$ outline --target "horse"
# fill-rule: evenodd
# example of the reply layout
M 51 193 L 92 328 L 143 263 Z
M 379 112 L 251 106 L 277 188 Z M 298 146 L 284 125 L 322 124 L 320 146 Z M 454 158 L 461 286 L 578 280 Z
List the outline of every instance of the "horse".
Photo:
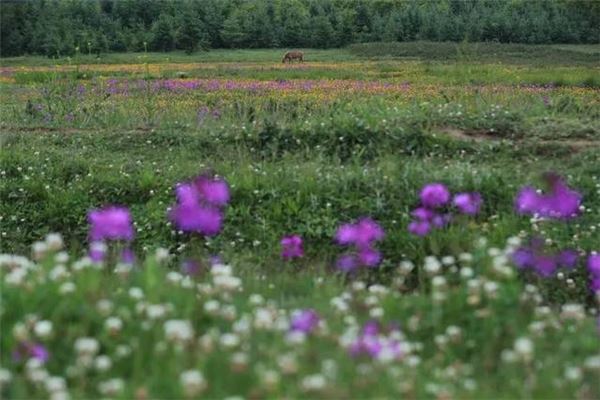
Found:
M 293 60 L 297 60 L 300 62 L 304 62 L 303 58 L 304 56 L 303 52 L 299 51 L 287 51 L 283 57 L 282 62 L 283 64 L 287 61 L 291 63 Z

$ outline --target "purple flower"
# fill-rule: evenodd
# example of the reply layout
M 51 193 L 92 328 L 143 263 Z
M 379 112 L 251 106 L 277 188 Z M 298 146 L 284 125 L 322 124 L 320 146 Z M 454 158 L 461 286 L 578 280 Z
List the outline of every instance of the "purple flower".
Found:
M 200 263 L 195 260 L 189 259 L 185 260 L 181 263 L 181 270 L 183 274 L 187 275 L 194 276 L 198 275 L 201 269 L 201 267 Z
M 523 269 L 533 267 L 534 263 L 534 255 L 531 249 L 522 247 L 516 250 L 512 255 L 512 261 L 518 268 Z
M 589 282 L 589 286 L 591 291 L 595 293 L 596 293 L 600 292 L 600 276 L 592 276 Z
M 430 221 L 436 214 L 435 212 L 430 209 L 423 207 L 419 207 L 415 209 L 411 212 L 412 216 L 421 221 Z
M 479 193 L 473 192 L 475 193 L 460 193 L 454 196 L 453 203 L 461 213 L 468 215 L 475 215 L 479 212 L 482 202 L 482 198 Z
M 421 202 L 425 207 L 431 208 L 435 208 L 443 206 L 449 202 L 450 198 L 450 193 L 446 186 L 440 183 L 432 183 L 424 186 L 419 194 Z
M 121 257 L 121 261 L 126 264 L 134 264 L 135 260 L 135 254 L 130 248 L 126 248 L 122 250 Z
M 350 344 L 349 349 L 350 354 L 355 357 L 365 355 L 374 358 L 382 356 L 386 358 L 397 359 L 402 358 L 403 354 L 401 350 L 401 343 L 395 338 L 385 336 L 380 334 L 378 324 L 372 321 L 365 324 L 361 333 L 356 339 L 355 341 Z
M 587 264 L 587 268 L 589 273 L 593 276 L 597 278 L 600 278 L 600 253 L 593 253 L 588 257 Z
M 575 250 L 567 249 L 560 252 L 557 256 L 557 262 L 559 266 L 570 269 L 575 267 L 578 259 L 578 254 Z
M 431 225 L 429 222 L 425 221 L 413 221 L 409 224 L 408 228 L 409 232 L 414 235 L 419 236 L 426 236 L 431 230 Z
M 204 207 L 199 204 L 183 203 L 174 206 L 170 213 L 170 217 L 180 230 L 188 232 L 196 232 L 208 236 L 213 236 L 219 233 L 222 227 L 223 217 L 221 211 L 212 207 Z
M 339 257 L 336 262 L 336 266 L 338 270 L 348 273 L 354 271 L 358 266 L 358 261 L 356 256 L 352 254 L 344 254 Z
M 533 260 L 533 268 L 540 276 L 544 277 L 548 277 L 553 275 L 557 268 L 557 263 L 554 257 L 547 255 L 536 255 Z
M 124 240 L 129 241 L 134 238 L 134 231 L 133 229 L 131 215 L 128 209 L 124 207 L 113 206 L 98 210 L 93 210 L 88 213 L 88 220 L 91 225 L 89 236 L 92 241 L 113 240 Z
M 449 224 L 453 217 L 449 214 L 436 214 L 432 219 L 431 221 L 434 226 L 438 228 L 441 228 Z
M 361 218 L 356 225 L 357 229 L 356 245 L 361 246 L 368 246 L 375 241 L 379 241 L 383 239 L 385 234 L 384 231 L 379 224 L 370 218 Z
M 369 246 L 372 242 L 382 240 L 385 234 L 384 231 L 379 224 L 370 218 L 367 217 L 359 219 L 356 224 L 344 224 L 339 227 L 335 234 L 335 238 L 338 243 L 342 245 L 348 245 L 353 244 L 359 247 Z
M 306 333 L 312 332 L 318 325 L 320 320 L 319 316 L 315 310 L 311 309 L 306 309 L 295 312 L 292 316 L 290 324 L 290 331 L 296 331 Z
M 94 242 L 90 243 L 88 255 L 93 262 L 99 263 L 103 261 L 104 261 L 106 255 L 107 249 L 107 247 L 105 243 L 101 242 Z
M 298 235 L 289 235 L 283 237 L 280 242 L 282 247 L 281 256 L 284 260 L 290 260 L 294 258 L 298 258 L 304 256 L 303 243 L 302 238 Z
M 217 178 L 212 178 L 207 175 L 201 175 L 192 182 L 186 182 L 178 184 L 175 190 L 178 203 L 172 209 L 169 216 L 180 230 L 188 232 L 196 232 L 208 236 L 212 236 L 218 234 L 222 228 L 223 214 L 220 208 L 228 204 L 230 198 L 229 187 L 227 183 L 223 179 Z
M 543 217 L 558 219 L 568 219 L 579 215 L 582 197 L 579 193 L 569 188 L 564 182 L 562 178 L 554 174 L 546 174 L 545 178 L 550 189 L 547 194 L 541 194 L 531 187 L 526 186 L 519 191 L 515 200 L 515 205 L 516 211 L 520 214 L 537 214 Z
M 335 235 L 335 240 L 342 245 L 354 245 L 355 254 L 347 254 L 339 257 L 336 263 L 338 269 L 344 272 L 351 272 L 359 266 L 375 267 L 381 262 L 381 253 L 373 248 L 373 243 L 382 239 L 385 235 L 384 231 L 379 224 L 370 218 L 365 217 L 352 224 L 344 224 L 339 227 Z
M 42 363 L 46 363 L 49 359 L 50 356 L 48 351 L 44 345 L 37 343 L 26 342 L 22 342 L 17 345 L 17 348 L 13 351 L 12 356 L 14 361 L 19 362 L 25 357 L 33 358 L 38 360 Z
M 358 259 L 362 265 L 369 267 L 373 267 L 377 266 L 380 262 L 382 257 L 379 251 L 369 247 L 364 247 L 359 250 L 358 255 Z
M 210 178 L 206 176 L 201 176 L 195 179 L 195 184 L 201 199 L 209 204 L 209 205 L 221 207 L 227 205 L 230 199 L 230 195 L 229 186 L 225 180 L 218 178 Z
M 341 245 L 347 245 L 355 243 L 357 236 L 357 227 L 353 224 L 343 224 L 337 229 L 335 236 L 336 241 Z

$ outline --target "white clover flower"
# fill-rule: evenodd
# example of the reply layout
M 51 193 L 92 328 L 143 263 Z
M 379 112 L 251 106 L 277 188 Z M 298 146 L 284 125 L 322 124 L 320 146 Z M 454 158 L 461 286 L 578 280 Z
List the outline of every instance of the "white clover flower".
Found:
M 49 249 L 48 250 L 48 246 L 45 242 L 39 241 L 32 243 L 32 255 L 34 260 L 38 261 L 44 258 Z
M 120 332 L 123 326 L 123 323 L 121 319 L 117 317 L 110 317 L 105 320 L 105 321 L 104 325 L 106 330 L 114 334 Z
M 584 362 L 584 368 L 590 370 L 600 370 L 600 355 L 595 355 L 593 356 L 587 357 Z
M 408 275 L 414 268 L 414 264 L 410 261 L 408 260 L 404 260 L 400 262 L 399 267 L 399 272 L 404 275 Z
M 145 306 L 145 311 L 148 318 L 152 320 L 156 320 L 164 318 L 167 314 L 167 309 L 164 305 L 160 304 L 151 304 L 146 307 Z
M 369 317 L 377 319 L 383 317 L 384 313 L 384 309 L 381 307 L 376 307 L 369 310 Z
M 53 331 L 53 326 L 51 321 L 46 320 L 42 320 L 35 323 L 33 331 L 39 338 L 44 339 L 50 337 Z
M 50 251 L 58 251 L 62 249 L 64 245 L 64 243 L 62 235 L 58 233 L 50 233 L 46 235 L 45 239 L 45 243 L 47 247 Z
M 105 381 L 100 382 L 98 385 L 98 390 L 102 395 L 109 396 L 117 396 L 123 391 L 124 387 L 124 383 L 122 379 L 117 378 L 113 378 Z
M 301 383 L 303 390 L 308 391 L 319 391 L 325 388 L 327 382 L 324 376 L 320 374 L 312 374 L 314 375 L 309 375 L 304 378 Z
M 116 265 L 113 272 L 117 275 L 120 276 L 124 278 L 128 276 L 131 272 L 134 269 L 133 264 L 119 262 Z
M 225 275 L 215 275 L 213 278 L 213 283 L 215 286 L 217 288 L 224 291 L 232 291 L 236 290 L 241 287 L 242 281 L 238 278 L 233 276 Z
M 247 368 L 249 359 L 248 355 L 245 353 L 239 352 L 233 353 L 230 359 L 231 365 L 234 371 L 240 372 L 245 370 Z
M 464 252 L 459 255 L 459 260 L 464 263 L 471 263 L 473 260 L 473 255 L 470 253 L 468 253 Z
M 141 300 L 144 296 L 144 294 L 141 288 L 137 287 L 131 287 L 128 292 L 129 297 L 135 300 Z
M 111 313 L 113 309 L 113 302 L 107 299 L 99 299 L 96 304 L 96 308 L 98 311 L 102 316 L 106 316 L 110 314 Z
M 249 302 L 250 304 L 255 306 L 262 305 L 264 302 L 264 298 L 262 295 L 258 294 L 251 294 L 249 297 Z
M 181 343 L 188 342 L 192 340 L 194 336 L 194 330 L 190 321 L 186 320 L 169 320 L 164 323 L 164 330 L 166 339 L 173 342 L 177 342 Z
M 5 275 L 4 281 L 7 286 L 17 286 L 15 287 L 21 286 L 24 284 L 27 274 L 27 270 L 23 268 L 16 268 Z
M 218 265 L 213 265 L 210 271 L 213 276 L 231 276 L 232 274 L 232 267 L 228 265 L 216 264 Z
M 451 256 L 445 256 L 441 259 L 441 263 L 446 266 L 450 266 L 455 264 L 456 260 L 455 257 Z
M 118 345 L 115 350 L 115 355 L 119 358 L 124 358 L 128 356 L 132 353 L 131 347 L 127 345 L 121 344 L 122 345 Z
M 262 382 L 265 386 L 269 387 L 273 387 L 277 385 L 279 383 L 280 379 L 279 373 L 273 370 L 268 370 L 263 372 L 261 376 Z
M 40 384 L 46 380 L 48 378 L 49 374 L 45 369 L 39 368 L 30 368 L 26 370 L 26 375 L 28 379 L 29 380 L 35 384 Z
M 365 290 L 366 286 L 366 285 L 364 282 L 360 281 L 356 281 L 352 283 L 351 287 L 353 291 L 360 291 Z
M 291 331 L 287 333 L 285 337 L 286 343 L 294 345 L 303 344 L 306 340 L 306 335 L 304 332 L 298 331 Z
M 61 392 L 66 390 L 66 382 L 64 378 L 59 376 L 49 376 L 44 382 L 45 389 L 50 393 L 57 392 Z
M 70 281 L 66 282 L 65 282 L 58 288 L 59 294 L 64 295 L 75 292 L 76 288 L 76 286 L 73 282 Z
M 176 284 L 180 283 L 183 278 L 183 275 L 178 272 L 174 271 L 171 271 L 166 274 L 166 279 L 169 283 Z
M 586 316 L 584 307 L 580 304 L 572 303 L 567 303 L 562 306 L 560 315 L 562 319 L 569 320 L 580 321 L 584 320 Z
M 207 388 L 207 384 L 205 379 L 203 375 L 200 371 L 196 370 L 188 370 L 180 373 L 180 383 L 186 396 L 191 397 L 197 396 L 203 392 Z
M 64 391 L 55 391 L 57 392 L 52 392 L 50 395 L 49 400 L 70 400 L 70 396 L 68 392 Z
M 532 341 L 528 338 L 524 337 L 520 337 L 515 340 L 514 345 L 514 350 L 515 354 L 525 361 L 528 361 L 532 359 L 534 350 L 534 345 Z
M 99 342 L 95 338 L 87 337 L 81 337 L 76 340 L 74 346 L 76 351 L 80 356 L 85 355 L 89 355 L 93 356 L 98 352 L 99 348 Z
M 228 348 L 232 348 L 236 347 L 240 344 L 240 340 L 239 336 L 233 333 L 224 333 L 220 338 L 219 342 L 223 347 Z
M 216 300 L 213 299 L 206 302 L 203 306 L 204 311 L 212 315 L 217 314 L 220 308 L 220 303 Z
M 69 255 L 67 252 L 63 251 L 57 253 L 54 258 L 54 261 L 59 264 L 66 264 L 69 260 Z
M 109 370 L 112 366 L 112 362 L 110 358 L 106 355 L 100 355 L 94 359 L 94 367 L 97 371 L 101 372 L 105 372 Z
M 155 258 L 157 262 L 162 264 L 167 263 L 171 256 L 169 250 L 165 248 L 160 247 L 156 249 L 155 254 Z
M 439 261 L 435 256 L 429 256 L 425 257 L 424 269 L 426 273 L 430 275 L 434 275 L 440 272 L 442 265 Z
M 71 266 L 72 270 L 77 272 L 91 267 L 94 265 L 93 261 L 88 257 L 84 257 L 74 262 Z
M 565 368 L 564 376 L 568 381 L 572 381 L 577 382 L 575 381 L 580 381 L 583 375 L 581 368 L 577 367 L 570 366 Z
M 5 386 L 12 381 L 12 374 L 9 370 L 2 368 L 0 368 L 0 388 L 1 388 Z
M 461 278 L 466 279 L 468 279 L 473 277 L 474 273 L 473 269 L 470 267 L 462 267 L 460 270 L 460 274 Z
M 13 337 L 18 341 L 26 341 L 29 337 L 29 332 L 25 324 L 18 322 L 13 327 L 12 334 L 13 332 Z
M 389 293 L 389 289 L 386 287 L 382 285 L 376 284 L 372 285 L 368 288 L 369 293 L 370 293 L 381 296 L 385 295 Z
M 48 277 L 51 281 L 55 281 L 66 278 L 70 275 L 68 271 L 64 265 L 60 264 L 51 269 L 49 273 L 48 272 Z

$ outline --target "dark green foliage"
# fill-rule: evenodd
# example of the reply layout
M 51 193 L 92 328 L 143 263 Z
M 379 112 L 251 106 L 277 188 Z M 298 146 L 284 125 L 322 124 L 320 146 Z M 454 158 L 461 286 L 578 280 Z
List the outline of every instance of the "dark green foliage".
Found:
M 304 0 L 205 0 L 186 3 L 155 0 L 32 0 L 14 1 L 1 1 L 1 55 L 43 54 L 53 57 L 73 54 L 77 45 L 83 53 L 150 50 L 167 51 L 177 47 L 192 53 L 197 47 L 248 47 L 255 48 L 278 47 L 337 47 L 359 42 L 424 40 L 433 41 L 487 41 L 517 43 L 598 43 L 600 36 L 600 1 L 495 0 L 491 1 L 418 0 L 400 1 L 378 0 L 330 0 L 326 1 Z

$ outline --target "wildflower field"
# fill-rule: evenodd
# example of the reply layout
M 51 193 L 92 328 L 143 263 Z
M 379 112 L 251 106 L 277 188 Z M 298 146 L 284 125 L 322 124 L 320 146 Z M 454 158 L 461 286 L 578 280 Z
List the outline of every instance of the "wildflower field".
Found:
M 146 53 L 52 59 L 36 57 L 0 58 L 0 395 L 4 398 L 440 398 L 600 398 L 600 48 L 594 45 L 497 47 L 498 53 L 463 52 L 458 44 L 440 43 L 420 46 L 398 44 L 390 48 L 360 45 L 338 50 L 305 50 L 305 63 L 282 63 L 279 50 L 218 50 L 194 55 Z

